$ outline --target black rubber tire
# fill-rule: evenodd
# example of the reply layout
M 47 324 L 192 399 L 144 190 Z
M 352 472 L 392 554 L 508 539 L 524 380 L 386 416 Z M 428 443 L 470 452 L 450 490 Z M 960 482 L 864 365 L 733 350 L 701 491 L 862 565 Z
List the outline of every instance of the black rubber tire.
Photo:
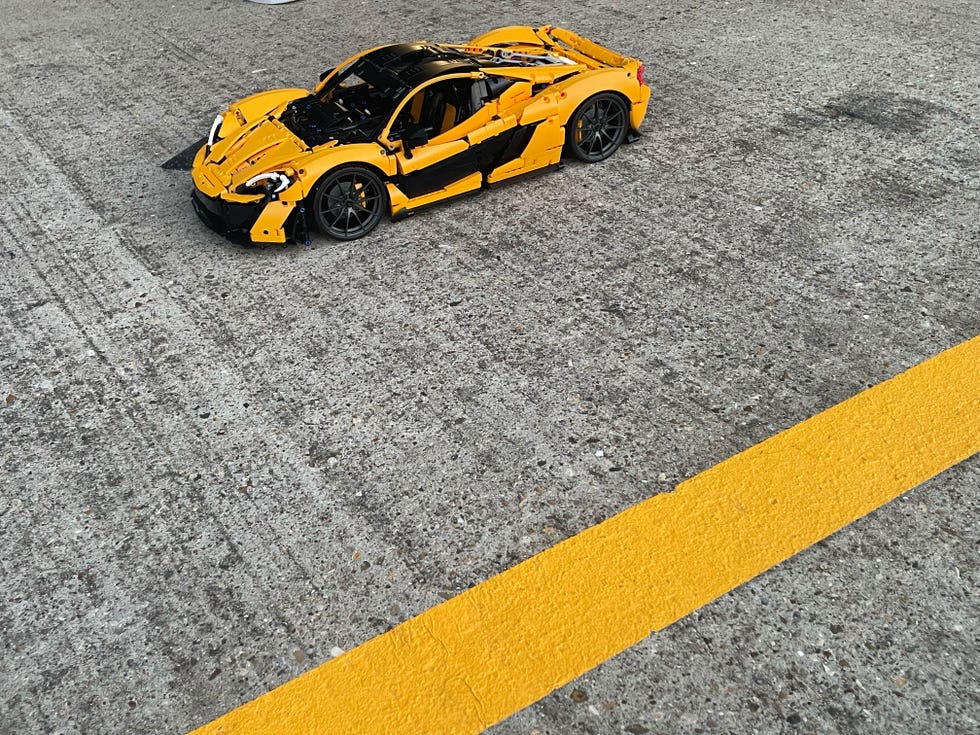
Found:
M 613 154 L 625 140 L 629 129 L 629 109 L 627 103 L 617 94 L 610 92 L 602 92 L 588 98 L 573 113 L 566 126 L 566 150 L 579 160 L 592 163 L 604 160 Z
M 320 231 L 337 240 L 350 241 L 368 234 L 380 221 L 388 207 L 387 189 L 381 177 L 370 168 L 349 164 L 330 171 L 318 183 L 311 199 L 313 217 Z

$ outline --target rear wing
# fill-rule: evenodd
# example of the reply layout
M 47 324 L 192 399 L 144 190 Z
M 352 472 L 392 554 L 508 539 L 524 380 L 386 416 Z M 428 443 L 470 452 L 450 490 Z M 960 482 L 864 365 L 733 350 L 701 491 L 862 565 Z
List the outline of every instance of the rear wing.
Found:
M 624 56 L 566 29 L 550 26 L 533 28 L 529 26 L 509 26 L 491 30 L 472 39 L 464 48 L 513 49 L 519 53 L 534 53 L 531 48 L 536 47 L 559 54 L 576 63 L 582 64 L 589 68 L 612 67 L 637 67 L 642 64 L 639 60 Z
M 537 34 L 543 39 L 548 38 L 558 45 L 566 48 L 602 65 L 616 67 L 624 67 L 638 63 L 638 60 L 621 55 L 573 32 L 565 29 L 554 27 L 544 27 L 537 30 Z

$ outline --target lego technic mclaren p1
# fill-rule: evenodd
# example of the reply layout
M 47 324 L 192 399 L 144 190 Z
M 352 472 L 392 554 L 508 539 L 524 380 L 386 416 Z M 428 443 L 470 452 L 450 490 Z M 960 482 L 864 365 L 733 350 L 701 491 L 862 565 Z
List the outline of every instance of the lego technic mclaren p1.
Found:
M 459 46 L 421 42 L 382 46 L 357 55 L 323 74 L 315 89 L 279 89 L 253 95 L 235 103 L 216 118 L 204 145 L 197 153 L 192 167 L 194 208 L 205 223 L 230 238 L 254 242 L 308 241 L 308 227 L 313 224 L 332 238 L 351 241 L 370 232 L 387 213 L 397 220 L 422 207 L 557 166 L 563 154 L 588 162 L 604 161 L 626 140 L 636 139 L 650 96 L 641 61 L 625 57 L 564 29 L 515 26 L 494 30 Z

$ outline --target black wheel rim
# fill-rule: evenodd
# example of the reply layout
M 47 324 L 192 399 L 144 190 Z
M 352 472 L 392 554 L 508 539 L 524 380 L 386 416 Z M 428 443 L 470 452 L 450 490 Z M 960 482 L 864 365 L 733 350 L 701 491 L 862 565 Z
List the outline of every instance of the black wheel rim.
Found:
M 384 202 L 384 194 L 381 183 L 375 177 L 358 172 L 344 172 L 335 175 L 325 182 L 319 200 L 318 211 L 319 219 L 328 234 L 344 239 L 353 239 L 367 233 L 376 225 L 382 214 Z
M 618 101 L 612 98 L 600 98 L 591 103 L 588 107 L 584 108 L 578 117 L 574 139 L 577 146 L 589 159 L 599 160 L 608 157 L 621 143 L 625 133 L 627 124 L 626 111 Z

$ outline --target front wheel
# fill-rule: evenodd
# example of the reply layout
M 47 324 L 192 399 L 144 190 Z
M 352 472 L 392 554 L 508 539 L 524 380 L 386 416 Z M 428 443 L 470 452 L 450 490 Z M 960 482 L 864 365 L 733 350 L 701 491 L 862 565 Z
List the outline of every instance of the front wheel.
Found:
M 626 138 L 629 124 L 628 105 L 619 95 L 609 92 L 603 92 L 588 98 L 572 115 L 566 127 L 566 148 L 578 159 L 590 163 L 604 160 L 617 150 Z
M 369 233 L 379 222 L 387 206 L 387 190 L 381 178 L 371 169 L 360 166 L 344 166 L 329 173 L 318 183 L 313 198 L 313 213 L 318 229 L 335 239 L 345 241 L 357 239 Z

